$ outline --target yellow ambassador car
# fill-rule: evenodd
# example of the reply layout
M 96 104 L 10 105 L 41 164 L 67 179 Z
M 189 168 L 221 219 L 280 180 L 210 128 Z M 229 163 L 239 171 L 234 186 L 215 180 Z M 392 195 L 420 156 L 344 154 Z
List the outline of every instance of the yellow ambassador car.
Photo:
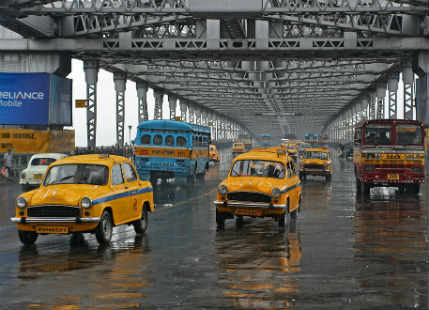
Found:
M 219 155 L 217 149 L 215 145 L 210 144 L 209 149 L 209 160 L 211 161 L 218 162 L 219 160 Z
M 284 227 L 286 215 L 290 213 L 292 218 L 296 218 L 297 212 L 300 205 L 302 188 L 297 174 L 294 160 L 280 148 L 275 148 L 255 149 L 247 153 L 239 155 L 234 159 L 228 173 L 227 178 L 219 184 L 218 189 L 217 200 L 213 202 L 216 206 L 216 220 L 218 229 L 224 229 L 224 225 L 225 219 L 230 219 L 236 217 L 236 224 L 241 225 L 243 216 L 260 217 L 272 217 L 278 221 L 279 227 Z
M 299 168 L 300 170 L 299 174 L 301 180 L 305 180 L 307 175 L 324 176 L 326 181 L 330 181 L 332 173 L 332 161 L 329 152 L 327 148 L 317 147 L 311 147 L 306 149 L 305 149 L 300 160 Z
M 232 152 L 233 156 L 237 156 L 238 155 L 246 152 L 246 148 L 243 142 L 235 142 L 232 147 Z
M 139 234 L 144 233 L 148 225 L 148 212 L 154 212 L 153 191 L 150 182 L 140 180 L 132 162 L 126 158 L 120 156 L 92 154 L 67 157 L 51 164 L 45 174 L 39 188 L 22 194 L 16 199 L 16 216 L 10 219 L 17 224 L 20 241 L 27 245 L 32 244 L 36 241 L 39 234 L 65 234 L 90 232 L 95 234 L 97 241 L 101 244 L 109 243 L 111 239 L 113 226 L 124 224 L 133 225 L 135 232 Z

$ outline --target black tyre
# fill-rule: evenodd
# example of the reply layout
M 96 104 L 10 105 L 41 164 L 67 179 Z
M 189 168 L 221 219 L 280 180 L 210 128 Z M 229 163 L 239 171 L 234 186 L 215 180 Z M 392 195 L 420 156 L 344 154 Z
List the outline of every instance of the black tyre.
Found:
M 330 182 L 331 180 L 331 175 L 330 174 L 325 176 L 325 180 L 326 182 Z
M 236 225 L 237 227 L 241 227 L 243 224 L 243 216 L 237 216 L 236 219 Z
M 279 216 L 278 221 L 279 228 L 284 228 L 285 226 L 286 217 L 287 211 L 284 212 L 284 213 Z
M 361 186 L 362 190 L 362 194 L 365 196 L 369 196 L 370 194 L 370 185 L 368 183 L 362 182 Z
M 38 235 L 36 232 L 32 231 L 24 231 L 18 230 L 18 233 L 20 241 L 25 245 L 30 245 L 34 244 L 38 237 Z
M 418 194 L 420 189 L 420 184 L 408 184 L 407 187 L 407 192 L 411 194 Z
M 297 218 L 298 212 L 300 212 L 301 204 L 301 200 L 300 201 L 299 199 L 298 206 L 295 210 L 290 213 L 290 215 L 291 219 L 296 220 Z
M 109 243 L 112 237 L 113 226 L 113 222 L 110 213 L 106 210 L 104 210 L 99 223 L 95 231 L 96 238 L 98 242 L 100 245 L 104 245 Z
M 141 219 L 134 222 L 133 223 L 134 229 L 137 235 L 138 234 L 142 234 L 147 230 L 149 222 L 148 215 L 148 210 L 146 206 L 144 206 L 142 210 L 142 212 Z
M 357 192 L 360 192 L 361 190 L 361 185 L 362 187 L 361 182 L 360 180 L 356 178 L 356 188 Z
M 216 210 L 216 217 L 217 229 L 220 230 L 224 230 L 225 226 L 225 218 L 224 214 L 221 213 Z

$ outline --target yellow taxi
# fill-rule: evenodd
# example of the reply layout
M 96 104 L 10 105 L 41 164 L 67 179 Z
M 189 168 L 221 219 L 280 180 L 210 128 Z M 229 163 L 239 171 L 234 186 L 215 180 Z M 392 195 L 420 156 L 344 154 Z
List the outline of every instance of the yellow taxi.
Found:
M 332 162 L 330 154 L 327 148 L 317 147 L 311 147 L 305 149 L 300 159 L 299 170 L 300 179 L 305 180 L 307 175 L 324 176 L 326 181 L 330 181 L 332 174 Z
M 211 161 L 218 162 L 219 160 L 219 156 L 216 146 L 211 144 L 209 147 L 209 160 Z
M 246 152 L 246 148 L 243 142 L 235 142 L 232 147 L 232 153 L 234 157 L 238 155 Z
M 16 199 L 16 216 L 10 219 L 16 223 L 20 240 L 25 245 L 33 244 L 37 239 L 39 234 L 59 234 L 94 233 L 99 244 L 107 244 L 111 241 L 113 227 L 122 224 L 133 225 L 136 233 L 140 234 L 145 232 L 148 226 L 148 213 L 154 211 L 153 194 L 152 186 L 150 182 L 140 180 L 132 162 L 125 157 L 110 155 L 91 154 L 67 157 L 56 161 L 49 166 L 43 178 L 39 188 L 22 194 Z
M 225 219 L 236 218 L 236 224 L 241 225 L 243 216 L 260 217 L 272 217 L 278 221 L 279 227 L 284 227 L 286 215 L 290 213 L 292 218 L 296 218 L 297 212 L 299 208 L 301 199 L 302 187 L 296 169 L 294 160 L 280 147 L 256 149 L 244 154 L 239 155 L 234 159 L 227 175 L 226 179 L 221 182 L 218 187 L 217 199 L 214 203 L 216 207 L 216 220 L 218 229 L 224 229 L 224 225 Z

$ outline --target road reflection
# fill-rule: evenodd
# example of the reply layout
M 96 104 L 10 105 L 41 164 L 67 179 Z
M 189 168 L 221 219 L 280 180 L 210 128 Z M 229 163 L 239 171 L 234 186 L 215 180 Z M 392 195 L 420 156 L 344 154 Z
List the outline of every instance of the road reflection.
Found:
M 360 299 L 366 306 L 383 307 L 394 305 L 399 308 L 427 309 L 428 282 L 427 275 L 428 270 L 427 263 L 427 254 L 428 248 L 426 240 L 427 230 L 426 215 L 423 201 L 416 196 L 397 196 L 394 190 L 388 189 L 378 189 L 370 199 L 363 199 L 358 195 L 356 201 L 356 209 L 354 219 L 354 231 L 355 235 L 354 254 L 355 269 L 360 287 Z
M 294 304 L 294 297 L 300 290 L 298 280 L 293 276 L 301 271 L 301 261 L 302 255 L 299 234 L 296 230 L 296 221 L 290 221 L 287 232 L 280 233 L 273 231 L 266 231 L 267 223 L 261 223 L 256 226 L 245 226 L 235 232 L 231 231 L 218 233 L 216 237 L 216 260 L 218 276 L 218 284 L 221 288 L 223 296 L 233 308 L 240 309 L 288 309 Z
M 107 309 L 131 309 L 142 308 L 145 296 L 145 290 L 152 286 L 151 263 L 150 254 L 151 250 L 147 236 L 131 234 L 131 230 L 122 232 L 120 237 L 109 246 L 97 246 L 96 242 L 90 238 L 79 236 L 75 236 L 70 239 L 70 247 L 68 252 L 55 250 L 51 251 L 45 248 L 39 251 L 36 244 L 30 247 L 22 247 L 19 254 L 19 269 L 17 277 L 24 282 L 31 281 L 32 285 L 36 285 L 37 281 L 45 282 L 44 291 L 39 288 L 36 300 L 43 296 L 46 304 L 29 303 L 25 308 L 40 309 L 79 309 L 83 306 L 96 305 L 96 308 Z M 62 279 L 56 283 L 52 283 L 53 279 Z

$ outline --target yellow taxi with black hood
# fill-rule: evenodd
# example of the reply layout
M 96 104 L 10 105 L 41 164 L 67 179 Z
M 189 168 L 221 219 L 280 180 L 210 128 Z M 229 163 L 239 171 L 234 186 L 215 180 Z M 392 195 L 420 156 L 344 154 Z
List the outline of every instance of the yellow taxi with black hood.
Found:
M 277 220 L 279 227 L 284 227 L 286 217 L 289 213 L 295 219 L 300 206 L 302 190 L 301 184 L 296 169 L 294 160 L 280 147 L 273 147 L 268 148 L 254 149 L 247 153 L 239 155 L 233 160 L 226 179 L 221 182 L 218 187 L 217 199 L 214 203 L 216 207 L 216 220 L 218 229 L 224 229 L 225 220 L 236 218 L 236 224 L 241 225 L 244 216 L 257 217 L 271 217 Z
M 136 233 L 140 234 L 145 232 L 148 226 L 148 213 L 154 211 L 153 192 L 151 182 L 140 180 L 133 164 L 129 159 L 120 156 L 92 154 L 66 157 L 51 164 L 46 171 L 39 188 L 22 194 L 16 200 L 16 216 L 10 219 L 17 225 L 19 237 L 22 243 L 27 245 L 32 244 L 36 241 L 39 235 L 52 234 L 94 233 L 98 242 L 102 244 L 110 243 L 113 227 L 122 224 L 133 225 Z

